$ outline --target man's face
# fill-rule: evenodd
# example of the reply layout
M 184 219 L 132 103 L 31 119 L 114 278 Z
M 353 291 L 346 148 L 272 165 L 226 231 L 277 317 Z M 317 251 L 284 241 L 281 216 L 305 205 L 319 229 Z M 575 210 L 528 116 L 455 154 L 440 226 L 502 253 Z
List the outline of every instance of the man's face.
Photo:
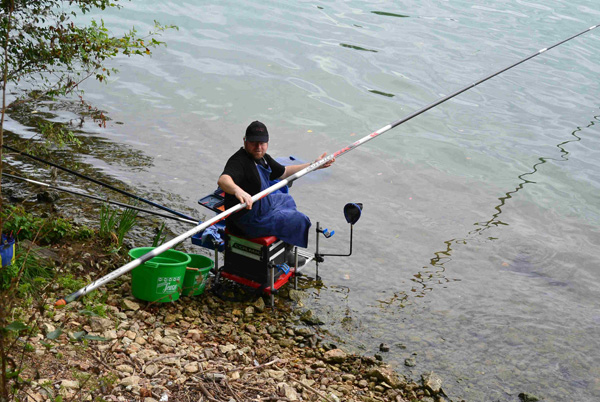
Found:
M 267 151 L 268 147 L 268 143 L 264 142 L 244 141 L 244 148 L 255 160 L 259 160 L 264 157 Z

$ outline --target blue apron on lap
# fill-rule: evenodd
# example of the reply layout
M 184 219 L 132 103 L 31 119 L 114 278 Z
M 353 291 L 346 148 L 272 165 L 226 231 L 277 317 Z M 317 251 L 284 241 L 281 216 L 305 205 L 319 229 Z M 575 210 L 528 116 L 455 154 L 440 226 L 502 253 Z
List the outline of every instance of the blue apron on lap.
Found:
M 308 233 L 311 223 L 308 217 L 297 210 L 295 202 L 289 194 L 278 192 L 270 194 L 263 198 L 253 203 L 252 209 L 235 222 L 245 233 L 249 237 L 260 237 L 273 235 L 287 243 L 293 244 L 305 248 L 308 244 Z M 270 167 L 264 167 L 257 163 L 257 167 L 261 182 L 261 192 L 269 187 L 271 170 Z

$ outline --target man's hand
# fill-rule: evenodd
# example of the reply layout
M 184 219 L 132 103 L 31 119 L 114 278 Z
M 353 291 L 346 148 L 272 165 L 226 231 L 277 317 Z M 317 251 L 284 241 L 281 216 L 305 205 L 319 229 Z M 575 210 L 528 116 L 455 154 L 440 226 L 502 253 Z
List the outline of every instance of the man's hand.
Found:
M 334 157 L 328 161 L 324 164 L 318 167 L 316 170 L 330 167 L 335 161 L 335 157 Z M 326 157 L 327 153 L 325 151 L 320 157 L 315 160 L 316 163 Z
M 246 203 L 246 209 L 251 209 L 253 204 L 252 197 L 246 192 L 239 187 L 238 187 L 234 193 L 233 195 L 242 203 Z
M 278 179 L 283 180 L 299 171 L 308 167 L 313 163 L 315 163 L 321 160 L 326 157 L 327 153 L 323 153 L 318 159 L 311 163 L 307 163 L 295 165 L 291 165 L 285 166 L 285 171 L 283 175 Z M 332 158 L 325 163 L 317 168 L 315 170 L 326 168 L 331 166 L 335 161 L 335 157 Z
M 236 185 L 232 178 L 228 174 L 224 174 L 219 177 L 219 179 L 217 183 L 221 189 L 225 191 L 226 193 L 234 195 L 241 203 L 246 203 L 246 209 L 251 209 L 253 204 L 252 197 L 240 187 Z

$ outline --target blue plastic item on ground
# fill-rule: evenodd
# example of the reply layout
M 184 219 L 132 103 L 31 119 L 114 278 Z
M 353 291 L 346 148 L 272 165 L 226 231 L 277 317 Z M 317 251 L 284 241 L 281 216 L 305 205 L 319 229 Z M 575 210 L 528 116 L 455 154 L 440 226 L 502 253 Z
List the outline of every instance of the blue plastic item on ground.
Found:
M 2 233 L 1 240 L 0 252 L 2 263 L 2 267 L 9 265 L 14 263 L 15 259 L 15 239 L 11 236 Z

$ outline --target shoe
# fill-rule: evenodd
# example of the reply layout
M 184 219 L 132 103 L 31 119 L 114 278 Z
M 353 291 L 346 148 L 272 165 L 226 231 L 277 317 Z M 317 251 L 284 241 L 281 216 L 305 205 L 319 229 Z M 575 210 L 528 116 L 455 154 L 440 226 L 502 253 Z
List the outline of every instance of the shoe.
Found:
M 295 257 L 294 246 L 290 245 L 286 245 L 286 250 L 284 255 L 285 263 L 291 267 L 295 267 Z M 298 267 L 299 267 L 303 266 L 306 262 L 306 258 L 301 256 L 302 255 L 298 255 Z

